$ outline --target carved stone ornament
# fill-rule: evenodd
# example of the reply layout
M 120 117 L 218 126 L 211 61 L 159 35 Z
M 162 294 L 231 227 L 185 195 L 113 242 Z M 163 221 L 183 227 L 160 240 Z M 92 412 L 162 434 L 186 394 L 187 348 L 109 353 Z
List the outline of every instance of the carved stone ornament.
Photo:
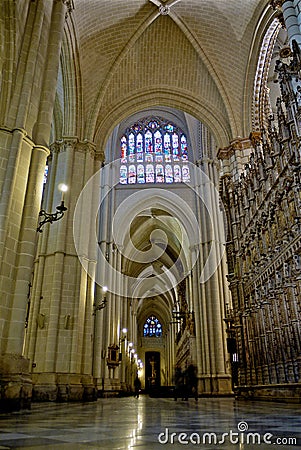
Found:
M 282 6 L 285 1 L 286 0 L 271 0 L 270 5 L 271 3 L 271 6 L 275 9 L 279 9 L 277 10 L 281 9 Z
M 63 0 L 63 2 L 67 7 L 68 13 L 71 14 L 71 13 L 74 8 L 74 4 L 73 0 Z
M 159 11 L 161 15 L 168 15 L 170 11 L 170 7 L 166 5 L 167 6 L 162 5 L 159 7 Z

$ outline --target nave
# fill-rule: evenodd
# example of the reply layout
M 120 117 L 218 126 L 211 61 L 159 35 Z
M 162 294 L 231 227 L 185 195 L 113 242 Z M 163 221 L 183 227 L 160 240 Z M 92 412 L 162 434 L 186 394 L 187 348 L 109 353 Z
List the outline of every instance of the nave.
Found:
M 282 449 L 301 449 L 301 426 L 300 405 L 269 402 L 252 402 L 238 401 L 233 398 L 199 398 L 197 402 L 193 399 L 175 402 L 173 398 L 151 398 L 143 394 L 137 399 L 133 397 L 113 398 L 103 398 L 91 403 L 34 403 L 31 409 L 26 412 L 0 415 L 0 449 L 55 450 L 85 450 L 100 449 L 107 450 L 128 449 L 147 450 L 164 448 L 173 449 L 187 448 L 210 449 L 268 449 L 273 448 Z

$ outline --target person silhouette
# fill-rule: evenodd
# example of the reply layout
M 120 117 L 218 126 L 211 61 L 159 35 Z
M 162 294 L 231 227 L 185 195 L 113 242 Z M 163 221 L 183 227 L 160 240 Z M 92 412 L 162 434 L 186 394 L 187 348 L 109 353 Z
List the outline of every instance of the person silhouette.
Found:
M 134 394 L 134 398 L 139 398 L 139 394 L 141 389 L 141 382 L 138 376 L 139 375 L 137 375 L 134 381 L 134 386 L 135 390 Z

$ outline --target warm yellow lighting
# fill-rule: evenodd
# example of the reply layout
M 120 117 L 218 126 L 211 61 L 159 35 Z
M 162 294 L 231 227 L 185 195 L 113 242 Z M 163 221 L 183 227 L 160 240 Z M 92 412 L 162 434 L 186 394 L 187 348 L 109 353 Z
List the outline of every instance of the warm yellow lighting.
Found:
M 58 189 L 62 192 L 67 192 L 68 190 L 68 186 L 66 184 L 62 183 L 61 182 L 58 186 Z

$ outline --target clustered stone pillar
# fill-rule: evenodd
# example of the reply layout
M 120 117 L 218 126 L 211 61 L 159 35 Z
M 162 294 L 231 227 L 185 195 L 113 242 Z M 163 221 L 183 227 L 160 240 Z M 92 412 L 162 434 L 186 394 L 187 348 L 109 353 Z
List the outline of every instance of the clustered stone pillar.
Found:
M 35 267 L 28 332 L 28 337 L 24 351 L 33 364 L 33 397 L 38 400 L 91 400 L 95 398 L 95 388 L 92 375 L 93 325 L 94 283 L 80 263 L 73 241 L 73 214 L 77 199 L 86 182 L 94 173 L 98 167 L 94 145 L 88 142 L 81 142 L 75 137 L 66 137 L 52 146 L 52 158 L 49 184 L 44 203 L 53 211 L 60 202 L 60 193 L 57 186 L 64 181 L 68 187 L 64 200 L 68 209 L 64 217 L 59 222 L 44 225 L 44 230 L 40 237 Z M 89 235 L 93 229 L 90 217 L 85 217 L 81 224 Z M 88 262 L 91 266 L 89 273 L 93 274 L 93 260 Z
M 223 288 L 226 278 L 226 270 L 224 258 L 222 255 L 224 238 L 223 231 L 223 220 L 220 212 L 209 206 L 218 204 L 216 186 L 218 177 L 217 164 L 216 160 L 203 156 L 201 163 L 201 169 L 205 175 L 199 181 L 196 187 L 198 191 L 198 198 L 206 200 L 206 205 L 200 200 L 199 205 L 199 220 L 201 231 L 202 244 L 200 248 L 200 257 L 193 271 L 193 299 L 196 321 L 196 352 L 198 356 L 198 369 L 200 380 L 199 392 L 210 394 L 228 394 L 232 392 L 230 371 L 227 362 L 227 358 L 225 328 L 223 320 L 225 316 L 225 304 L 229 301 L 227 290 Z M 212 271 L 212 275 L 207 279 L 206 274 Z M 195 280 L 201 280 L 198 286 Z M 198 181 L 198 175 L 194 178 Z
M 47 146 L 50 134 L 53 107 L 56 89 L 59 60 L 66 10 L 63 1 L 47 2 L 42 0 L 38 2 L 27 2 L 27 17 L 19 31 L 22 38 L 16 42 L 6 42 L 7 46 L 6 63 L 11 65 L 11 72 L 5 72 L 0 98 L 1 114 L 0 144 L 2 159 L 0 174 L 1 201 L 0 206 L 0 250 L 2 257 L 0 268 L 0 287 L 2 294 L 0 309 L 0 378 L 1 384 L 0 409 L 16 409 L 29 406 L 31 401 L 31 391 L 30 362 L 23 353 L 24 346 L 25 324 L 28 309 L 30 288 L 32 280 L 33 262 L 36 250 L 36 230 L 41 201 L 44 171 L 49 150 Z M 3 8 L 4 19 L 8 22 L 18 14 L 16 3 L 7 2 Z M 19 60 L 11 64 L 11 54 Z M 8 81 L 9 76 L 14 76 L 14 84 Z M 14 44 L 14 52 L 9 51 Z

